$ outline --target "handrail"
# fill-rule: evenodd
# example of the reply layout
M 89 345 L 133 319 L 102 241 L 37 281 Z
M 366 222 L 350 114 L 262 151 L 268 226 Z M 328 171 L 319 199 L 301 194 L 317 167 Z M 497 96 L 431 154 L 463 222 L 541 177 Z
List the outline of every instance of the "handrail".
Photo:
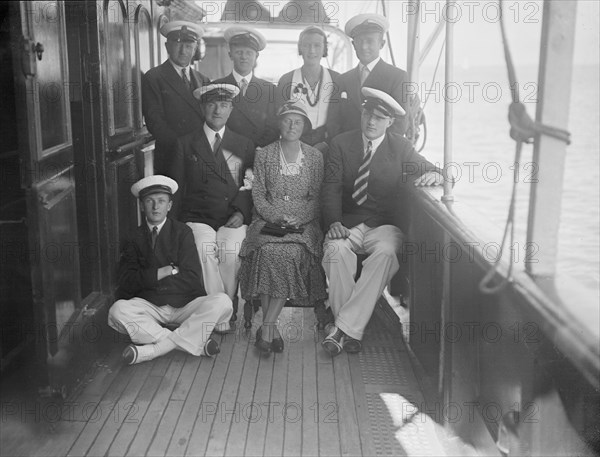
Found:
M 581 373 L 592 386 L 598 386 L 600 382 L 600 337 L 581 325 L 581 321 L 589 320 L 591 316 L 576 316 L 571 308 L 561 299 L 560 294 L 553 286 L 543 287 L 532 279 L 527 273 L 520 271 L 513 271 L 510 283 L 503 293 L 512 293 L 519 302 L 526 304 L 535 317 L 546 336 L 571 362 Z M 473 261 L 486 271 L 490 268 L 491 262 L 484 254 L 483 247 L 489 241 L 482 238 L 460 218 L 454 213 L 449 211 L 439 199 L 440 189 L 415 188 L 411 191 L 414 197 L 412 201 L 421 206 L 446 233 L 453 239 L 468 246 L 473 246 Z M 508 270 L 507 262 L 502 259 L 496 272 L 499 278 L 506 277 Z

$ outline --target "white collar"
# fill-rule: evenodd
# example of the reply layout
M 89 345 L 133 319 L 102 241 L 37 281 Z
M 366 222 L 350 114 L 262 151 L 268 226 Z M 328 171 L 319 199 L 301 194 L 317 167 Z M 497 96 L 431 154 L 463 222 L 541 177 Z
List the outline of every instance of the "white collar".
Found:
M 253 77 L 253 72 L 250 72 L 248 75 L 244 76 L 241 75 L 234 70 L 232 70 L 232 72 L 233 76 L 236 81 L 236 82 L 239 86 L 241 80 L 243 79 L 247 80 L 246 81 L 248 85 L 251 81 Z
M 372 140 L 369 140 L 364 134 L 362 135 L 363 143 L 363 153 L 366 151 L 367 145 L 369 141 L 371 141 L 372 145 L 372 152 L 373 156 L 374 154 L 385 138 L 385 132 L 382 136 L 376 139 Z
M 359 70 L 361 70 L 363 69 L 361 68 L 366 66 L 368 69 L 370 73 L 373 69 L 381 59 L 381 57 L 378 57 L 368 64 L 366 65 L 361 64 L 363 63 L 359 63 Z
M 182 67 L 176 64 L 169 58 L 169 61 L 173 67 L 176 71 L 179 76 L 181 77 L 181 73 L 182 69 L 186 69 L 186 74 L 190 79 L 191 70 L 190 66 Z
M 206 136 L 208 140 L 210 145 L 212 146 L 214 142 L 216 133 L 217 134 L 218 132 L 222 140 L 224 135 L 225 126 L 221 129 L 219 131 L 215 131 L 208 126 L 206 122 L 205 122 L 203 126 L 203 129 Z
M 156 224 L 157 229 L 157 233 L 161 233 L 160 232 L 162 229 L 167 220 L 167 218 L 165 218 L 165 220 L 161 223 L 157 225 Z M 151 232 L 152 232 L 155 225 L 150 225 L 146 219 L 146 223 L 150 231 Z

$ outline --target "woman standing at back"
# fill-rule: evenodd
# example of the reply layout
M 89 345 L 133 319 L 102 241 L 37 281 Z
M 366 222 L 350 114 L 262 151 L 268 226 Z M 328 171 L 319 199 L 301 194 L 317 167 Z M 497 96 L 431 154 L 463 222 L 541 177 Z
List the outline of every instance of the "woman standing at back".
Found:
M 312 127 L 301 138 L 303 142 L 325 152 L 329 142 L 339 131 L 339 111 L 340 107 L 338 78 L 340 74 L 324 67 L 320 63 L 322 58 L 327 57 L 327 37 L 324 31 L 316 26 L 309 26 L 300 33 L 298 44 L 298 51 L 304 62 L 302 67 L 285 74 L 280 78 L 277 88 L 277 103 L 279 107 L 288 101 L 302 100 Z

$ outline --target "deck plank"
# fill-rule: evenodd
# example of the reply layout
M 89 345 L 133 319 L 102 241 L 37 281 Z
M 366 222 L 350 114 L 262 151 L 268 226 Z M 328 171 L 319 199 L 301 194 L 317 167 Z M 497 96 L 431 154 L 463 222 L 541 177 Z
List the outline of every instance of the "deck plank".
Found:
M 303 338 L 301 343 L 302 351 L 303 368 L 302 373 L 302 456 L 314 456 L 319 454 L 319 430 L 318 423 L 315 419 L 315 413 L 318 408 L 317 364 L 316 355 L 316 338 L 314 334 L 314 329 L 315 319 L 311 309 L 309 314 L 306 309 L 303 309 Z
M 185 354 L 179 351 L 172 351 L 172 352 L 157 359 L 163 364 L 156 364 L 150 374 L 154 376 L 160 376 L 155 374 L 163 371 L 156 369 L 166 365 L 166 367 L 161 382 L 145 414 L 134 438 L 128 450 L 127 455 L 135 456 L 144 455 L 150 443 L 150 438 L 154 435 L 168 403 L 172 391 L 183 367 L 185 360 Z
M 182 370 L 171 395 L 171 400 L 180 400 L 185 401 L 189 394 L 193 382 L 196 376 L 196 374 L 201 364 L 202 357 L 189 354 L 187 354 L 183 369 Z
M 365 389 L 363 382 L 360 363 L 358 355 L 348 355 L 351 378 L 351 382 L 353 387 L 355 411 L 359 426 L 359 433 L 361 449 L 361 454 L 367 456 L 376 455 L 376 452 L 370 422 Z
M 340 443 L 342 456 L 352 456 L 361 455 L 360 433 L 359 420 L 356 413 L 354 392 L 355 388 L 351 373 L 348 355 L 344 352 L 335 358 L 333 363 L 335 380 L 336 395 L 338 408 Z
M 189 438 L 188 444 L 185 455 L 189 455 L 196 456 L 205 454 L 213 424 L 218 416 L 217 411 L 220 399 L 234 344 L 223 344 L 221 348 L 221 353 L 216 356 L 214 364 L 207 383 L 202 402 L 199 406 L 199 409 L 192 432 Z
M 89 416 L 85 426 L 81 433 L 67 454 L 67 456 L 74 456 L 76 457 L 86 455 L 107 419 L 111 416 L 112 410 L 138 367 L 128 367 L 124 369 L 121 369 L 116 377 L 110 385 L 105 394 L 95 408 L 87 408 Z
M 248 341 L 248 349 L 246 353 L 246 358 L 241 376 L 236 406 L 237 410 L 236 420 L 232 422 L 228 437 L 224 455 L 234 457 L 238 457 L 243 455 L 249 437 L 248 432 L 250 406 L 253 400 L 259 363 L 259 354 L 256 348 L 253 347 L 255 331 L 258 326 L 253 326 Z M 262 320 L 260 311 L 256 320 L 260 322 Z
M 264 456 L 279 457 L 283 455 L 283 444 L 284 440 L 286 423 L 285 414 L 290 349 L 292 345 L 297 345 L 299 332 L 293 331 L 294 327 L 292 315 L 292 308 L 284 308 L 280 316 L 279 330 L 284 340 L 284 352 L 274 355 L 273 372 L 267 429 L 265 440 L 264 452 Z
M 340 434 L 338 424 L 340 420 L 346 421 L 348 418 L 339 414 L 339 404 L 336 395 L 336 384 L 334 376 L 333 358 L 329 357 L 324 360 L 319 359 L 317 366 L 318 396 L 318 401 L 314 411 L 312 420 L 316 421 L 319 429 L 319 456 L 337 456 L 341 455 L 340 446 Z M 317 353 L 325 352 L 321 347 L 317 347 Z
M 183 408 L 184 401 L 180 400 L 170 400 L 166 408 L 146 455 L 153 456 L 165 456 L 172 435 L 178 419 Z
M 134 439 L 144 416 L 154 396 L 160 385 L 162 378 L 157 376 L 147 376 L 139 393 L 134 402 L 135 407 L 133 408 L 125 419 L 119 430 L 108 451 L 107 456 L 122 457 L 126 454 L 131 443 Z
M 244 455 L 254 457 L 263 455 L 268 419 L 268 414 L 270 407 L 270 399 L 274 361 L 274 356 L 267 357 L 260 356 L 259 364 L 254 395 L 247 420 L 249 421 L 248 436 Z
M 251 356 L 247 354 L 248 350 L 248 337 L 242 330 L 238 333 L 226 336 L 227 339 L 226 343 L 234 346 L 225 380 L 216 412 L 217 418 L 212 428 L 206 452 L 206 454 L 211 456 L 224 455 L 228 438 L 233 422 L 241 420 L 241 416 L 238 400 L 238 395 L 246 358 Z
M 123 422 L 128 416 L 136 411 L 136 407 L 135 400 L 149 372 L 151 371 L 152 365 L 143 365 L 136 366 L 129 383 L 116 403 L 107 420 L 100 431 L 94 443 L 88 452 L 89 455 L 105 455 L 115 437 L 118 433 Z
M 302 351 L 303 353 L 302 341 L 298 339 L 294 339 L 288 346 L 287 350 L 288 354 L 288 370 L 285 405 L 282 414 L 285 426 L 284 437 L 283 455 L 292 457 L 301 455 L 302 447 L 302 383 L 303 379 L 302 372 L 303 368 Z M 299 308 L 293 308 L 291 314 L 291 320 L 290 329 L 295 328 L 300 330 L 300 335 L 305 339 L 304 330 L 304 325 L 303 310 Z
M 195 422 L 201 408 L 208 382 L 214 366 L 216 358 L 200 357 L 200 365 L 197 371 L 176 426 L 167 451 L 167 455 L 172 456 L 181 456 L 185 455 Z

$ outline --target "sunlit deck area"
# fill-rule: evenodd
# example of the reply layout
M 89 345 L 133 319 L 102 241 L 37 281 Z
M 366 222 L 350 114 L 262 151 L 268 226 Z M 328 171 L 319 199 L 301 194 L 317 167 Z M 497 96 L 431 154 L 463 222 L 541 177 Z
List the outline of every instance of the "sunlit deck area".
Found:
M 434 417 L 420 412 L 427 404 L 402 337 L 401 324 L 377 311 L 368 327 L 363 352 L 357 355 L 341 354 L 333 359 L 321 349 L 323 331 L 316 328 L 313 309 L 284 308 L 280 323 L 286 346 L 284 352 L 267 358 L 260 356 L 254 345 L 254 332 L 260 322 L 260 312 L 256 315 L 252 331 L 220 336 L 221 352 L 216 358 L 195 357 L 176 351 L 153 361 L 133 366 L 123 366 L 119 356 L 125 342 L 116 343 L 105 358 L 96 362 L 92 370 L 65 402 L 37 404 L 38 412 L 23 412 L 19 408 L 33 408 L 31 399 L 25 401 L 9 414 L 3 410 L 2 455 L 89 456 L 164 456 L 224 456 L 288 456 L 464 455 L 464 449 L 458 451 Z

